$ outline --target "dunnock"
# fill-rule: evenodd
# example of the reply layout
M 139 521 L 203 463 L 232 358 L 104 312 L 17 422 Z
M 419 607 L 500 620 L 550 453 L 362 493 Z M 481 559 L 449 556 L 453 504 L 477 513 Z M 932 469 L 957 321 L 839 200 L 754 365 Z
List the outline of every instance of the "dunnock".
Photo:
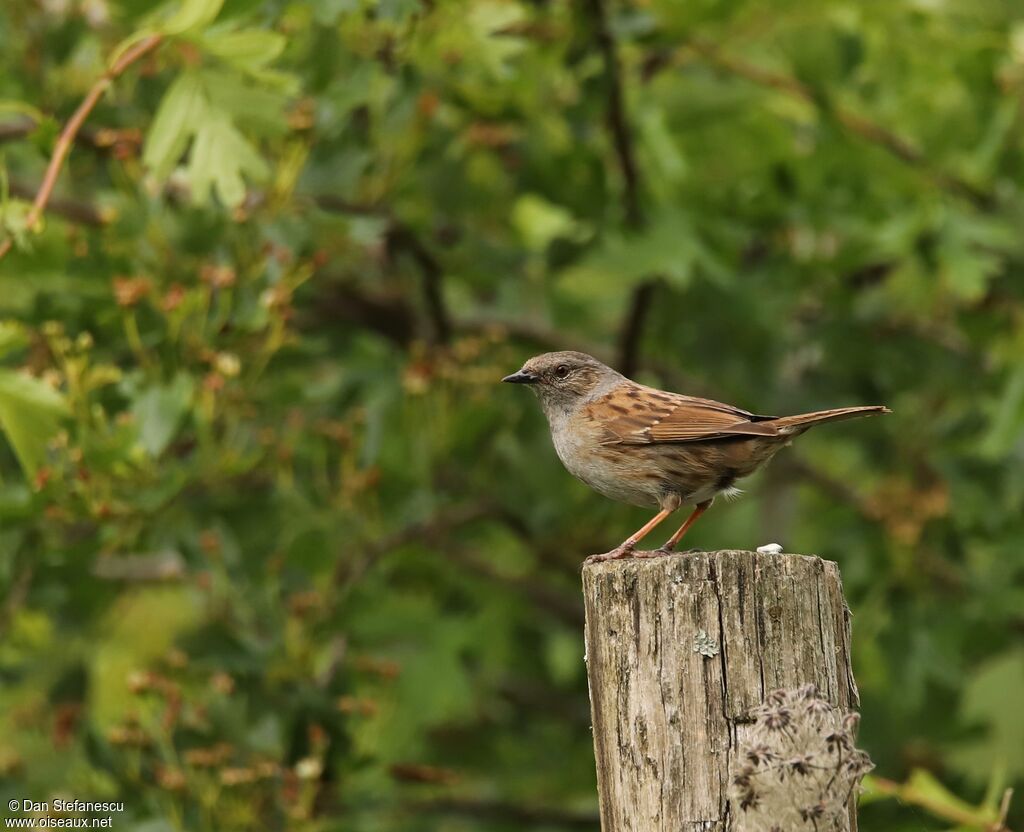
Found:
M 684 503 L 696 505 L 691 515 L 660 549 L 637 557 L 669 553 L 718 494 L 737 493 L 733 483 L 763 466 L 782 447 L 815 424 L 891 411 L 883 406 L 848 407 L 784 417 L 759 416 L 720 402 L 662 391 L 635 383 L 591 356 L 577 351 L 544 353 L 527 361 L 519 371 L 504 378 L 504 382 L 527 384 L 536 393 L 547 418 L 556 452 L 570 473 L 608 498 L 634 505 L 660 509 L 652 519 L 610 553 L 588 557 L 588 562 L 632 556 L 638 542 Z

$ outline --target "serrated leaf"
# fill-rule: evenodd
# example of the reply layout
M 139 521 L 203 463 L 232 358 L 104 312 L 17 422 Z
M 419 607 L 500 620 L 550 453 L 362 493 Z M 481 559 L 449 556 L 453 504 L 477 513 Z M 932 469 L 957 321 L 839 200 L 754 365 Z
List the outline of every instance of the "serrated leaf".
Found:
M 523 38 L 509 35 L 508 31 L 522 22 L 526 16 L 524 10 L 517 4 L 485 0 L 472 5 L 466 17 L 466 21 L 477 40 L 478 56 L 496 77 L 506 77 L 511 71 L 510 61 L 526 49 L 526 42 Z
M 23 470 L 33 476 L 45 459 L 46 445 L 58 430 L 60 419 L 66 412 L 66 404 L 61 394 L 43 382 L 24 373 L 0 368 L 0 426 L 11 445 Z
M 143 153 L 143 162 L 159 180 L 165 179 L 184 152 L 192 135 L 207 116 L 207 107 L 202 76 L 195 72 L 185 72 L 174 81 L 162 100 L 147 136 Z
M 269 172 L 266 164 L 252 145 L 234 126 L 226 116 L 218 113 L 210 115 L 197 132 L 189 167 L 189 178 L 194 202 L 199 203 L 208 200 L 211 186 L 218 197 L 225 205 L 233 207 L 241 203 L 245 196 L 244 174 L 257 179 L 265 178 Z

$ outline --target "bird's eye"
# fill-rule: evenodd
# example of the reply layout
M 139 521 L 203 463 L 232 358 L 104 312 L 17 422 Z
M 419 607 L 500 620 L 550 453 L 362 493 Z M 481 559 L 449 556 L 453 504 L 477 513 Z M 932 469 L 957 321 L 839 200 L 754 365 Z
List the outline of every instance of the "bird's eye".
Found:
M 560 379 L 564 379 L 568 376 L 570 371 L 568 365 L 559 365 L 555 370 L 555 375 Z

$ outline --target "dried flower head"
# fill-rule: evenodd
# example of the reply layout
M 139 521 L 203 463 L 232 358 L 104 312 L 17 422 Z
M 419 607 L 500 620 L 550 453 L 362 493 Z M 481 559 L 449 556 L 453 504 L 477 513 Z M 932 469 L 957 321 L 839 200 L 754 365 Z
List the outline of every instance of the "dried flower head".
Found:
M 854 746 L 859 718 L 856 714 L 843 714 L 819 696 L 813 685 L 794 690 L 771 692 L 753 713 L 755 720 L 732 765 L 730 796 L 736 811 L 736 829 L 742 832 L 772 832 L 776 830 L 813 830 L 819 832 L 844 829 L 849 804 L 863 777 L 873 766 L 867 754 Z
M 113 279 L 113 292 L 118 305 L 125 308 L 135 307 L 152 291 L 152 285 L 149 279 L 145 277 L 124 277 L 120 276 Z

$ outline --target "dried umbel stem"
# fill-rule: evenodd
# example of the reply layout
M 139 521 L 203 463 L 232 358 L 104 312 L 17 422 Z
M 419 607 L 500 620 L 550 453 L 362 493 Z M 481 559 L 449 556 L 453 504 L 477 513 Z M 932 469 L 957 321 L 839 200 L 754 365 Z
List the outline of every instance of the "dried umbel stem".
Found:
M 735 829 L 745 832 L 790 832 L 795 829 L 822 832 L 844 829 L 849 803 L 863 777 L 874 767 L 868 755 L 854 746 L 859 717 L 856 713 L 843 714 L 819 696 L 813 684 L 794 690 L 772 692 L 753 714 L 755 721 L 747 742 L 742 744 L 730 772 Z

